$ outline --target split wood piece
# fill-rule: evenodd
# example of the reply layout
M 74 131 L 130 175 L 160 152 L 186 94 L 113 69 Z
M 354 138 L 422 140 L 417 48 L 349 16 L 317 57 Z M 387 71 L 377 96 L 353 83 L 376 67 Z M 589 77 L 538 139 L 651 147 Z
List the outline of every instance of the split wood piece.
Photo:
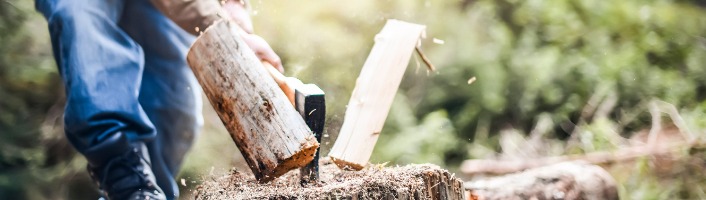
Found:
M 187 60 L 210 102 L 221 119 L 257 179 L 263 182 L 269 181 L 291 170 L 304 166 L 313 159 L 314 154 L 319 145 L 314 136 L 298 113 L 253 52 L 239 36 L 239 29 L 237 24 L 229 21 L 218 21 L 203 32 L 196 40 L 188 53 Z
M 534 169 L 519 173 L 496 177 L 466 182 L 464 185 L 469 199 L 493 200 L 498 199 L 508 200 L 517 199 L 556 199 L 575 200 L 579 199 L 586 200 L 615 200 L 619 199 L 616 183 L 609 173 L 600 167 L 579 162 L 565 162 L 557 164 Z
M 447 171 L 431 164 L 410 165 L 398 167 L 392 167 L 372 166 L 360 171 L 344 171 L 337 168 L 330 159 L 322 158 L 320 165 L 321 175 L 319 184 L 312 184 L 304 186 L 299 185 L 299 175 L 292 171 L 271 182 L 263 184 L 254 182 L 252 176 L 236 171 L 232 171 L 227 175 L 216 178 L 208 179 L 196 188 L 195 199 L 340 199 L 433 199 L 443 200 L 448 199 L 453 200 L 464 199 L 463 182 Z
M 425 27 L 425 26 L 394 20 L 388 20 L 382 31 L 375 36 L 375 43 L 366 61 L 358 78 L 346 111 L 344 121 L 338 137 L 331 150 L 329 155 L 341 169 L 360 170 L 367 164 L 382 128 L 405 70 Z

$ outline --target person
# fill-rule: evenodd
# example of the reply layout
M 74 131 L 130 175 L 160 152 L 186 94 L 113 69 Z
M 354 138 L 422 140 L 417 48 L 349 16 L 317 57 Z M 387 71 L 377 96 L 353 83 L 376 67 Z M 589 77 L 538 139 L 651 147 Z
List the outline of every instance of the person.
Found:
M 150 0 L 36 0 L 36 8 L 47 20 L 55 59 L 66 90 L 66 104 L 64 116 L 65 134 L 73 147 L 88 160 L 88 171 L 105 198 L 118 200 L 127 199 L 176 199 L 179 195 L 178 187 L 174 178 L 179 171 L 185 154 L 191 146 L 202 124 L 200 87 L 186 62 L 186 54 L 196 35 L 218 20 L 231 20 L 239 24 L 242 30 L 240 35 L 259 58 L 282 70 L 280 60 L 265 40 L 254 34 L 246 2 L 234 0 Z

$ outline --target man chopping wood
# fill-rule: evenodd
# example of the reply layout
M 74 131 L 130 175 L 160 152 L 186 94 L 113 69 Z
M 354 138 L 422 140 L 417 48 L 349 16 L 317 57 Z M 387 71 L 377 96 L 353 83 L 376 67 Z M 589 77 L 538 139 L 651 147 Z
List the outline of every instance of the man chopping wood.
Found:
M 179 194 L 177 185 L 174 179 L 180 168 L 184 156 L 203 123 L 201 112 L 201 90 L 185 59 L 188 48 L 198 34 L 215 21 L 223 18 L 235 21 L 242 29 L 241 36 L 261 60 L 269 62 L 282 72 L 281 61 L 264 39 L 252 33 L 252 24 L 244 1 L 226 0 L 36 0 L 36 8 L 47 18 L 55 58 L 66 89 L 65 132 L 70 142 L 88 161 L 88 171 L 107 199 L 176 199 Z

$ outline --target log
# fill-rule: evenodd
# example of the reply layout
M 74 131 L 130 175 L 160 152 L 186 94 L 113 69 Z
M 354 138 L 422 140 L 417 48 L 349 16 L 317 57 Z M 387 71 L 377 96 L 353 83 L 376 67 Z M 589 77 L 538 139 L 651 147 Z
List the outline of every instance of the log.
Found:
M 319 145 L 314 136 L 298 113 L 253 52 L 239 36 L 239 28 L 235 23 L 228 21 L 218 21 L 203 32 L 196 40 L 190 49 L 186 59 L 209 100 L 257 179 L 263 182 L 269 181 L 291 170 L 304 166 L 311 161 Z
M 346 111 L 343 124 L 337 139 L 332 148 L 329 155 L 338 166 L 344 169 L 360 170 L 367 164 L 385 121 L 404 72 L 424 30 L 425 26 L 394 20 L 388 20 L 380 33 L 375 36 L 375 43 L 366 61 L 358 78 Z
M 597 166 L 581 162 L 566 162 L 534 169 L 523 172 L 497 177 L 483 179 L 466 182 L 464 186 L 469 199 L 477 199 L 488 200 L 501 199 L 505 200 L 510 199 L 557 199 L 574 200 L 578 199 L 587 200 L 615 200 L 619 199 L 618 192 L 615 180 L 604 170 Z
M 703 144 L 697 141 L 681 141 L 673 142 L 662 140 L 659 146 L 639 145 L 621 148 L 617 150 L 592 152 L 584 154 L 556 156 L 524 160 L 504 160 L 482 159 L 475 159 L 465 160 L 461 165 L 460 170 L 465 174 L 471 175 L 480 174 L 487 174 L 498 175 L 511 173 L 568 161 L 580 161 L 596 165 L 606 165 L 614 163 L 621 163 L 635 160 L 639 158 L 658 159 L 661 157 L 668 157 L 673 156 L 677 152 L 694 147 L 703 146 Z
M 207 180 L 197 187 L 194 196 L 197 200 L 216 199 L 358 199 L 435 199 L 441 200 L 450 199 L 464 199 L 463 182 L 452 174 L 434 165 L 428 164 L 409 165 L 400 167 L 393 167 L 371 166 L 360 171 L 347 171 L 339 170 L 330 159 L 322 158 L 320 164 L 321 175 L 319 184 L 308 184 L 303 186 L 299 184 L 299 175 L 294 172 L 287 173 L 278 179 L 268 183 L 256 183 L 251 175 L 233 170 L 228 174 Z

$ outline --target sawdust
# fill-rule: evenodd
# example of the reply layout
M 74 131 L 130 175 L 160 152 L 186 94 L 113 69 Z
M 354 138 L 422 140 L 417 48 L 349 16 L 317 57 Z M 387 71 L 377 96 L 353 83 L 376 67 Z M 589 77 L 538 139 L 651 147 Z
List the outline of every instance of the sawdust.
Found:
M 338 168 L 328 159 L 322 159 L 320 169 L 320 183 L 303 186 L 299 184 L 299 174 L 298 170 L 291 171 L 269 183 L 262 184 L 257 182 L 250 172 L 231 170 L 228 174 L 206 181 L 196 189 L 195 199 L 342 199 L 433 199 L 461 199 L 463 194 L 462 181 L 435 165 L 428 164 L 410 165 L 399 167 L 385 167 L 381 165 L 373 165 L 360 171 L 345 171 Z

